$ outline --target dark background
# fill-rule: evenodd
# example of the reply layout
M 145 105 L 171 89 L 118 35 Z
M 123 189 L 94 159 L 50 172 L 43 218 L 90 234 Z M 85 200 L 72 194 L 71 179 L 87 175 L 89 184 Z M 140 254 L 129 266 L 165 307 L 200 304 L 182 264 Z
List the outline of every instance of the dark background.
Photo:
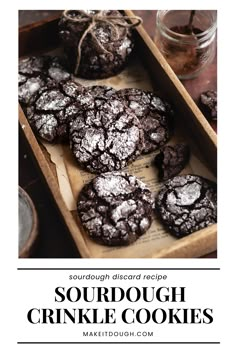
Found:
M 68 231 L 66 226 L 62 220 L 49 191 L 37 166 L 33 160 L 30 150 L 20 128 L 19 128 L 19 185 L 29 194 L 33 201 L 37 211 L 39 222 L 39 236 L 31 257 L 36 258 L 74 258 L 80 256 L 71 236 Z M 197 104 L 200 93 L 208 89 L 212 89 L 216 90 L 217 86 L 217 56 L 215 59 L 202 74 L 195 79 L 182 81 L 185 87 Z M 49 11 L 43 10 L 19 10 L 19 26 L 24 26 L 36 22 L 53 15 L 59 14 L 63 11 L 53 10 Z M 156 11 L 152 10 L 135 10 L 134 13 L 143 18 L 143 26 L 153 39 L 155 30 L 155 25 Z M 205 258 L 217 258 L 217 251 L 210 254 L 203 257 Z M 213 127 L 216 131 L 216 126 L 214 123 Z

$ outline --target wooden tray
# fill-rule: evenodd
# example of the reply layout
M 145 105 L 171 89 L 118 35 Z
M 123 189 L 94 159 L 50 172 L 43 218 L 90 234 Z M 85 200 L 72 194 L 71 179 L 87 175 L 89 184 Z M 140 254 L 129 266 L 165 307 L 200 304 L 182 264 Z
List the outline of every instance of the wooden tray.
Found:
M 181 117 L 181 127 L 183 125 L 200 150 L 205 161 L 212 173 L 216 176 L 217 164 L 217 149 L 216 134 L 176 76 L 156 47 L 142 26 L 135 29 L 136 33 L 136 45 L 138 53 L 142 53 L 143 63 L 153 82 L 160 88 L 161 82 L 161 90 L 166 97 L 171 97 L 178 111 L 178 116 Z M 60 191 L 54 164 L 51 161 L 45 149 L 37 139 L 32 131 L 24 114 L 19 105 L 19 121 L 25 137 L 31 147 L 34 156 L 46 181 L 58 208 L 82 257 L 98 257 L 90 249 L 72 212 L 69 211 L 63 199 Z M 217 244 L 217 225 L 215 224 L 179 240 L 175 240 L 169 245 L 160 249 L 153 249 L 138 257 L 146 258 L 187 258 L 198 257 L 216 250 Z M 45 52 L 50 49 L 56 48 L 59 44 L 57 32 L 58 17 L 56 16 L 29 26 L 22 27 L 19 32 L 19 55 L 22 56 Z M 126 15 L 133 16 L 132 11 L 125 11 Z M 119 258 L 123 256 L 121 247 Z M 136 258 L 135 253 L 132 257 Z

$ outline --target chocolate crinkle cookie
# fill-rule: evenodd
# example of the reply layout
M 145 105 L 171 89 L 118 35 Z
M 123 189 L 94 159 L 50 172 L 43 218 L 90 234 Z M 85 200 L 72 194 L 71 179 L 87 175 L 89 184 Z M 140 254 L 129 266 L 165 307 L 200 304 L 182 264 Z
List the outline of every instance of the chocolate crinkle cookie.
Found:
M 75 10 L 69 10 L 64 12 L 59 23 L 59 34 L 72 71 L 75 75 L 90 79 L 100 79 L 115 75 L 124 67 L 134 46 L 130 28 L 126 28 L 127 23 L 118 10 L 102 10 L 104 11 L 88 10 L 83 11 Z M 96 20 L 91 27 L 92 19 L 87 16 L 98 15 L 106 20 Z M 108 17 L 117 17 L 116 21 Z M 84 32 L 91 26 L 87 34 Z M 81 52 L 80 57 L 78 57 L 78 52 Z M 112 21 L 112 24 L 108 23 Z M 80 51 L 78 49 L 80 46 Z
M 138 119 L 132 111 L 127 107 L 120 100 L 112 96 L 109 100 L 101 104 L 95 100 L 95 104 L 93 109 L 85 110 L 80 110 L 74 119 L 70 121 L 69 133 L 70 145 L 72 151 L 79 164 L 90 172 L 99 173 L 122 169 L 130 162 L 136 159 L 142 152 L 144 140 L 143 137 L 143 130 Z
M 38 91 L 45 85 L 45 78 L 43 74 L 47 67 L 48 57 L 41 56 L 39 57 L 28 57 L 20 60 L 18 68 L 18 96 L 19 100 L 23 105 L 27 105 L 33 103 Z
M 76 89 L 77 91 L 84 90 L 82 86 L 71 81 L 68 81 L 64 83 L 59 83 L 51 82 L 38 91 L 36 96 L 35 101 L 32 105 L 27 107 L 27 117 L 32 127 L 39 137 L 50 142 L 59 141 L 63 141 L 68 139 L 68 130 L 69 120 L 77 114 L 78 110 L 73 93 Z
M 155 156 L 154 163 L 157 168 L 158 168 L 159 172 L 159 181 L 164 181 L 178 174 L 185 167 L 189 160 L 190 154 L 190 149 L 188 145 L 184 143 L 180 143 L 173 146 L 171 146 L 167 145 L 161 148 L 159 154 Z
M 200 103 L 202 108 L 208 119 L 215 120 L 217 120 L 217 92 L 213 90 L 208 90 L 210 91 L 203 92 L 200 96 Z
M 168 103 L 152 92 L 134 88 L 128 88 L 117 91 L 117 95 L 125 101 L 130 109 L 132 110 L 139 119 L 142 125 L 144 131 L 144 135 L 145 143 L 143 152 L 148 153 L 157 149 L 163 145 L 169 140 L 173 127 L 173 117 L 174 113 L 169 103 Z
M 191 175 L 185 175 L 181 176 L 177 176 L 168 180 L 162 187 L 157 195 L 156 206 L 157 211 L 162 221 L 173 235 L 179 237 L 183 237 L 217 222 L 217 187 L 215 183 L 199 176 Z
M 102 105 L 103 104 L 111 98 L 116 92 L 116 90 L 111 87 L 107 86 L 93 86 L 83 87 L 83 89 L 79 88 L 75 83 L 74 88 L 71 85 L 68 92 L 68 94 L 72 95 L 76 100 L 77 102 L 77 108 L 80 109 L 86 110 L 88 109 L 92 109 L 96 106 Z
M 79 195 L 77 207 L 78 213 L 82 223 L 91 238 L 98 243 L 113 246 L 129 245 L 135 241 L 148 230 L 151 225 L 154 205 L 154 201 L 151 192 L 145 184 L 134 176 L 121 172 L 110 172 L 99 175 L 83 188 Z
M 38 91 L 43 87 L 51 82 L 64 82 L 72 77 L 65 67 L 65 64 L 62 58 L 54 56 L 55 57 L 45 56 L 40 56 L 36 57 L 32 56 L 20 60 L 18 68 L 18 96 L 19 100 L 22 104 L 26 106 L 32 104 L 37 96 Z
M 47 74 L 48 78 L 53 80 L 57 82 L 64 82 L 71 79 L 71 73 L 68 71 L 65 58 L 56 56 L 52 57 L 51 56 L 48 63 Z

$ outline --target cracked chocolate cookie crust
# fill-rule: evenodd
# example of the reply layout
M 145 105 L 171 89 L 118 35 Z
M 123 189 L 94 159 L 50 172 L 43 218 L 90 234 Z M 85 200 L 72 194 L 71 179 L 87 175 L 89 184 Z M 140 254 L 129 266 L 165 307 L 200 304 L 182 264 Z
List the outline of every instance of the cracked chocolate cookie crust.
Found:
M 136 159 L 141 153 L 143 149 L 143 130 L 139 121 L 135 114 L 118 99 L 112 96 L 108 101 L 102 104 L 95 99 L 93 109 L 85 110 L 81 110 L 74 119 L 71 120 L 69 131 L 70 146 L 73 153 L 79 164 L 91 172 L 100 173 L 122 169 L 130 162 Z
M 35 100 L 37 96 L 38 91 L 44 86 L 51 82 L 63 82 L 70 79 L 71 75 L 66 69 L 62 58 L 54 56 L 55 57 L 45 56 L 40 56 L 36 57 L 32 56 L 20 60 L 18 68 L 18 97 L 20 102 L 24 105 L 28 105 L 32 104 Z
M 180 143 L 173 146 L 166 145 L 160 149 L 160 153 L 155 157 L 154 162 L 159 171 L 159 181 L 164 181 L 178 174 L 185 167 L 189 160 L 190 154 L 190 150 L 188 145 L 184 143 Z
M 159 191 L 156 202 L 156 209 L 162 221 L 167 227 L 171 233 L 178 237 L 185 236 L 217 222 L 217 189 L 216 184 L 202 177 L 193 175 L 185 175 L 183 176 L 177 176 L 167 181 Z
M 134 176 L 121 172 L 110 172 L 99 175 L 83 188 L 79 196 L 77 206 L 79 216 L 83 225 L 92 239 L 98 243 L 113 246 L 129 245 L 135 241 L 148 230 L 152 222 L 152 217 L 154 202 L 151 192 L 143 182 L 139 180 Z
M 200 103 L 202 108 L 207 116 L 208 119 L 217 120 L 217 92 L 212 90 L 211 90 L 203 92 L 200 96 Z
M 74 91 L 80 92 L 83 88 L 83 87 L 71 81 L 67 81 L 66 83 L 50 83 L 49 85 L 45 86 L 37 93 L 34 104 L 28 107 L 27 108 L 27 117 L 30 124 L 39 137 L 50 142 L 68 140 L 68 132 L 69 120 L 76 115 L 79 109 L 74 96 Z
M 130 29 L 125 28 L 126 21 L 122 17 L 121 13 L 116 10 L 103 10 L 101 16 L 115 16 L 120 18 L 116 20 L 122 25 L 111 25 L 105 21 L 98 21 L 90 33 L 86 35 L 81 44 L 81 58 L 79 67 L 76 72 L 78 57 L 78 46 L 81 38 L 88 27 L 89 23 L 86 19 L 86 13 L 94 15 L 98 13 L 98 11 L 92 10 L 78 11 L 80 10 L 72 10 L 67 13 L 67 18 L 63 15 L 59 23 L 59 35 L 62 41 L 63 46 L 72 70 L 77 75 L 89 79 L 100 79 L 112 76 L 121 71 L 125 65 L 132 51 L 134 45 Z M 74 22 L 77 18 L 78 22 Z
M 94 85 L 94 86 L 83 87 L 83 91 L 81 88 L 79 90 L 75 88 L 74 92 L 70 91 L 69 93 L 76 99 L 77 103 L 77 107 L 82 110 L 82 109 L 85 110 L 92 109 L 95 107 L 103 104 L 111 98 L 116 92 L 116 90 L 111 87 L 107 86 L 98 85 Z M 75 86 L 76 88 L 76 83 Z
M 173 111 L 168 103 L 163 100 L 152 92 L 134 88 L 129 88 L 123 89 L 117 92 L 118 97 L 122 98 L 126 102 L 128 106 L 135 114 L 139 119 L 142 125 L 144 131 L 144 135 L 145 143 L 143 152 L 146 153 L 153 151 L 157 149 L 163 145 L 168 141 L 170 137 L 173 124 Z

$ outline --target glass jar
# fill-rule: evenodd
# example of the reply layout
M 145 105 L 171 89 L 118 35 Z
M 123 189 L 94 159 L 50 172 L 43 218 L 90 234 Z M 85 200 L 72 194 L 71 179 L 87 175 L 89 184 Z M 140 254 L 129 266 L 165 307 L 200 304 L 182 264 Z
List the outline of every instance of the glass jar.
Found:
M 217 25 L 216 21 L 217 17 L 217 12 L 213 10 L 161 10 L 157 12 L 156 25 L 156 31 L 154 40 L 157 46 L 169 64 L 180 79 L 189 79 L 195 77 L 214 59 L 216 44 L 216 29 Z M 192 14 L 192 24 L 190 19 Z

